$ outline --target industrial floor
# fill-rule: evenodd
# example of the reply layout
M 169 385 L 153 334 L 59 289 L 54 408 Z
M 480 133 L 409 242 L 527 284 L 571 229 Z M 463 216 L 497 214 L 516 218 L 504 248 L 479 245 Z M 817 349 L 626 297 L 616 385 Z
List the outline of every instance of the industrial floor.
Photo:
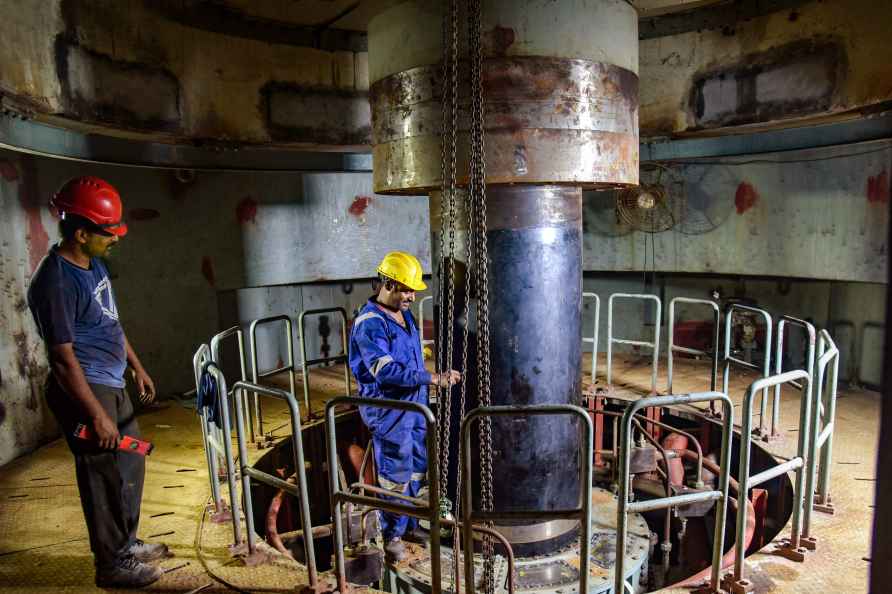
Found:
M 207 512 L 209 490 L 197 416 L 187 405 L 170 399 L 139 416 L 143 436 L 155 444 L 156 450 L 148 459 L 140 532 L 142 539 L 167 542 L 176 556 L 161 563 L 167 573 L 149 589 L 158 592 L 290 592 L 307 580 L 297 563 L 277 554 L 268 565 L 246 568 L 230 557 L 226 545 L 232 542 L 231 526 L 210 522 Z M 841 391 L 838 403 L 831 492 L 836 515 L 815 514 L 813 534 L 820 540 L 816 551 L 809 553 L 804 563 L 794 563 L 771 553 L 771 545 L 747 559 L 747 575 L 756 585 L 756 592 L 797 593 L 858 593 L 867 591 L 880 397 L 875 391 Z M 93 565 L 75 482 L 73 461 L 63 440 L 57 440 L 0 469 L 0 587 L 3 591 L 56 593 L 99 591 L 93 585 Z M 648 362 L 632 358 L 615 363 L 615 385 L 646 393 L 650 380 Z M 677 362 L 675 392 L 702 391 L 708 387 L 706 366 L 699 362 L 684 360 Z M 790 437 L 770 446 L 780 454 L 789 455 L 796 447 L 795 431 L 798 417 L 798 392 L 784 393 L 781 422 Z M 326 398 L 343 390 L 343 377 L 335 367 L 313 373 L 313 408 L 320 411 Z M 743 373 L 732 376 L 731 397 L 737 402 L 754 376 Z M 272 427 L 287 422 L 287 411 L 271 401 L 264 413 Z M 264 451 L 251 448 L 249 455 L 258 458 Z M 664 372 L 659 387 L 664 388 Z

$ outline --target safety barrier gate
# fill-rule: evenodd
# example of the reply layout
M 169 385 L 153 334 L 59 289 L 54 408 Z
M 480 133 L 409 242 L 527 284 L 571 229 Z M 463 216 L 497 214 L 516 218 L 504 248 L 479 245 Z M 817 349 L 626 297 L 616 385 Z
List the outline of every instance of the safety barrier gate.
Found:
M 240 326 L 233 326 L 213 336 L 209 342 L 211 352 L 210 359 L 219 367 L 221 363 L 220 351 L 221 345 L 224 341 L 233 337 L 237 338 L 237 347 L 239 360 L 240 374 L 240 379 L 247 382 L 245 349 L 244 340 L 244 334 Z M 251 415 L 251 411 L 246 409 L 244 414 Z
M 722 391 L 727 394 L 729 389 L 730 371 L 732 364 L 748 369 L 760 370 L 757 365 L 732 356 L 731 352 L 732 324 L 734 311 L 746 311 L 761 316 L 765 322 L 766 332 L 763 367 L 761 370 L 763 379 L 770 376 L 772 333 L 772 318 L 767 311 L 757 308 L 739 304 L 731 304 L 726 309 L 725 313 L 723 367 L 723 384 Z M 768 385 L 763 388 L 760 412 L 760 418 L 758 432 L 761 436 L 766 436 L 764 422 L 768 399 Z
M 651 393 L 657 393 L 657 382 L 662 304 L 658 296 L 646 294 L 637 294 L 615 293 L 610 295 L 608 302 L 607 355 L 607 376 L 606 380 L 608 385 L 612 385 L 612 348 L 614 343 L 648 347 L 652 349 Z M 617 338 L 613 337 L 613 308 L 614 300 L 619 298 L 656 302 L 656 318 L 654 326 L 654 338 L 652 342 Z
M 304 310 L 299 317 L 299 333 L 301 348 L 304 401 L 308 417 L 311 416 L 312 411 L 310 403 L 310 367 L 330 363 L 344 363 L 345 394 L 351 394 L 351 388 L 350 371 L 348 363 L 348 338 L 347 333 L 348 321 L 346 311 L 340 307 L 327 308 Z M 338 355 L 308 359 L 305 331 L 305 321 L 307 316 L 320 315 L 328 313 L 338 313 L 342 321 L 341 332 L 341 338 L 342 354 Z
M 587 593 L 590 578 L 592 525 L 593 430 L 592 421 L 585 409 L 572 405 L 543 405 L 478 407 L 468 412 L 461 422 L 460 462 L 465 482 L 462 496 L 462 523 L 465 528 L 462 537 L 465 554 L 464 561 L 466 594 L 474 594 L 473 533 L 468 528 L 476 521 L 486 522 L 500 520 L 551 520 L 579 518 L 584 527 L 580 532 L 580 581 L 579 592 Z M 573 509 L 561 510 L 527 510 L 496 512 L 492 511 L 474 511 L 472 507 L 473 477 L 470 455 L 471 447 L 470 429 L 474 421 L 479 418 L 498 416 L 543 416 L 548 415 L 571 415 L 581 418 L 585 430 L 581 484 L 582 506 Z M 513 583 L 513 571 L 510 575 Z
M 835 420 L 840 352 L 826 329 L 820 331 L 818 349 L 817 379 L 813 387 L 814 395 L 810 435 L 811 439 L 809 450 L 813 457 L 820 473 L 818 480 L 817 489 L 815 489 L 815 471 L 814 466 L 808 476 L 806 491 L 809 502 L 817 501 L 810 505 L 806 505 L 804 523 L 803 536 L 808 538 L 811 518 L 811 509 L 828 513 L 834 513 L 829 491 L 832 456 L 833 435 L 835 428 Z M 809 547 L 814 543 L 806 541 L 804 546 Z M 828 385 L 825 392 L 825 380 Z M 829 366 L 830 372 L 826 374 Z
M 714 531 L 711 580 L 712 591 L 718 591 L 723 552 L 730 469 L 730 443 L 733 430 L 733 405 L 727 394 L 716 392 L 708 392 L 680 395 L 646 397 L 630 403 L 623 415 L 619 451 L 619 468 L 620 476 L 617 509 L 617 536 L 614 593 L 623 593 L 629 586 L 624 578 L 627 528 L 627 516 L 631 513 L 640 513 L 706 501 L 718 501 Z M 630 452 L 632 445 L 632 422 L 637 412 L 642 409 L 720 400 L 723 405 L 722 422 L 723 426 L 718 490 L 682 494 L 638 502 L 629 502 L 629 495 L 631 491 Z M 636 592 L 633 586 L 630 591 Z
M 591 371 L 591 382 L 595 384 L 597 377 L 598 341 L 599 333 L 600 303 L 600 298 L 597 293 L 583 292 L 583 302 L 586 299 L 594 299 L 595 305 L 595 309 L 593 326 L 593 330 L 591 338 L 583 336 L 582 342 L 592 344 Z
M 259 319 L 252 321 L 249 328 L 251 365 L 252 369 L 252 382 L 257 385 L 260 379 L 269 377 L 287 371 L 289 375 L 290 394 L 295 395 L 295 373 L 296 369 L 295 362 L 292 323 L 290 317 L 286 315 L 278 315 Z M 257 327 L 272 324 L 277 322 L 283 322 L 285 334 L 288 360 L 287 365 L 265 371 L 258 371 L 258 360 Z M 262 402 L 259 395 L 254 393 L 252 399 L 254 419 L 250 419 L 248 424 L 251 441 L 263 446 L 264 440 L 271 440 L 271 435 L 265 435 L 263 425 Z M 255 422 L 258 429 L 255 437 Z
M 727 586 L 734 591 L 745 591 L 752 586 L 744 576 L 745 536 L 748 511 L 746 506 L 749 489 L 791 471 L 796 473 L 793 504 L 791 536 L 787 545 L 781 549 L 788 558 L 797 561 L 804 561 L 804 555 L 800 543 L 805 483 L 808 467 L 814 463 L 813 457 L 808 454 L 811 401 L 811 380 L 806 370 L 795 370 L 773 376 L 758 379 L 749 386 L 744 397 L 741 425 L 740 458 L 738 468 L 738 498 L 736 543 L 733 575 L 729 576 Z M 755 475 L 750 476 L 750 462 L 752 443 L 752 428 L 753 402 L 756 393 L 764 389 L 801 380 L 805 383 L 801 399 L 797 455 L 784 463 L 772 467 Z
M 223 428 L 219 427 L 208 417 L 208 413 L 199 409 L 198 413 L 202 435 L 203 448 L 205 452 L 211 492 L 214 503 L 215 512 L 212 517 L 215 522 L 227 521 L 231 517 L 220 494 L 219 485 L 219 459 L 225 455 L 223 447 Z M 201 344 L 193 356 L 193 368 L 195 380 L 196 394 L 200 389 L 201 377 L 207 363 L 211 362 L 211 352 L 208 344 Z
M 710 356 L 712 363 L 709 391 L 716 391 L 720 327 L 720 308 L 715 302 L 707 300 L 679 297 L 675 297 L 670 302 L 668 312 L 668 338 L 667 361 L 667 392 L 673 395 L 673 365 L 675 352 L 685 353 L 697 356 Z M 674 343 L 675 309 L 675 303 L 684 303 L 709 306 L 713 311 L 714 325 L 714 334 L 713 347 L 711 352 L 678 345 Z M 714 402 L 712 400 L 711 409 Z
M 800 327 L 807 333 L 808 343 L 805 372 L 808 372 L 810 389 L 814 389 L 814 370 L 816 335 L 815 327 L 810 323 L 804 320 L 783 314 L 779 319 L 777 324 L 775 358 L 775 375 L 783 373 L 782 367 L 784 350 L 784 328 L 787 323 Z M 781 384 L 776 384 L 774 388 L 770 434 L 772 438 L 780 438 L 780 408 Z M 804 389 L 803 383 L 791 380 L 790 385 L 800 390 Z M 811 394 L 805 395 L 811 400 Z
M 299 404 L 293 393 L 240 380 L 232 387 L 236 402 L 236 430 L 239 453 L 239 468 L 241 475 L 247 537 L 248 565 L 257 553 L 251 486 L 252 479 L 282 490 L 299 499 L 301 523 L 306 563 L 310 588 L 315 590 L 318 581 L 310 513 L 301 427 L 301 418 Z M 293 461 L 297 482 L 296 486 L 284 480 L 253 468 L 248 462 L 245 419 L 242 413 L 242 401 L 247 400 L 246 391 L 256 395 L 276 398 L 285 401 L 289 407 L 292 436 Z

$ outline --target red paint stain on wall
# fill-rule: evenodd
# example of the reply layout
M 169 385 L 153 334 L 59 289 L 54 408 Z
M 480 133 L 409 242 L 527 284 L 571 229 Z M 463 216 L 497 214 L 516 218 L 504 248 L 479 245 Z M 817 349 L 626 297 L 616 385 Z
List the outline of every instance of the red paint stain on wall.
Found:
M 881 203 L 883 204 L 888 203 L 890 196 L 890 189 L 888 172 L 884 170 L 878 176 L 871 176 L 868 178 L 866 195 L 869 202 L 874 204 Z
M 212 261 L 209 256 L 203 256 L 201 264 L 201 272 L 204 277 L 207 281 L 211 287 L 215 287 L 215 273 Z
M 36 191 L 36 181 L 37 177 L 32 157 L 21 157 L 21 180 L 16 170 L 16 178 L 19 182 L 18 195 L 20 204 L 26 215 L 27 227 L 26 242 L 28 246 L 29 255 L 30 271 L 33 272 L 47 252 L 49 247 L 49 236 L 42 223 L 41 216 L 43 209 L 48 208 L 46 202 L 41 200 Z
M 363 215 L 368 207 L 372 200 L 371 196 L 356 196 L 350 207 L 349 206 L 348 211 L 351 215 L 358 216 Z
M 738 186 L 735 196 L 735 203 L 738 215 L 741 215 L 751 209 L 759 200 L 759 195 L 754 186 L 747 182 L 741 182 Z
M 244 197 L 238 204 L 236 208 L 236 216 L 240 224 L 244 224 L 249 222 L 256 223 L 256 218 L 258 207 L 257 202 L 250 197 Z
M 153 209 L 139 208 L 135 208 L 129 210 L 129 218 L 138 221 L 145 221 L 155 219 L 160 217 L 160 211 Z
M 17 181 L 19 178 L 19 173 L 17 168 L 15 164 L 9 161 L 0 161 L 0 176 L 6 181 Z

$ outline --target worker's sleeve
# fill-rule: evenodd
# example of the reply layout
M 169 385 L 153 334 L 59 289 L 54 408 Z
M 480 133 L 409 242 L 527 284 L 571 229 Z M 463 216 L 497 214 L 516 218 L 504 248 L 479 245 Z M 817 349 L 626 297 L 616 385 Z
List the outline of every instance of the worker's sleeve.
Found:
M 390 343 L 387 338 L 384 326 L 385 321 L 375 318 L 364 320 L 356 333 L 356 342 L 365 365 L 379 384 L 404 387 L 412 387 L 428 385 L 431 381 L 431 374 L 425 370 L 410 369 L 399 359 L 405 359 L 390 351 Z
M 74 312 L 77 306 L 76 301 L 76 295 L 63 289 L 62 279 L 49 274 L 39 286 L 30 292 L 32 313 L 40 334 L 48 346 L 74 342 Z

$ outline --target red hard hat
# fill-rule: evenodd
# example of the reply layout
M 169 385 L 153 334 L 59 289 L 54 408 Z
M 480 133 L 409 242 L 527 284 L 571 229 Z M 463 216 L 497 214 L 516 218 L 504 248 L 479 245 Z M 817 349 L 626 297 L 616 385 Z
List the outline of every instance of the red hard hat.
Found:
M 100 178 L 92 176 L 84 176 L 71 179 L 62 186 L 51 200 L 50 205 L 57 210 L 62 218 L 67 214 L 78 215 L 85 218 L 104 230 L 118 236 L 124 236 L 127 232 L 127 226 L 122 219 L 122 213 L 123 207 L 119 193 L 111 184 Z

